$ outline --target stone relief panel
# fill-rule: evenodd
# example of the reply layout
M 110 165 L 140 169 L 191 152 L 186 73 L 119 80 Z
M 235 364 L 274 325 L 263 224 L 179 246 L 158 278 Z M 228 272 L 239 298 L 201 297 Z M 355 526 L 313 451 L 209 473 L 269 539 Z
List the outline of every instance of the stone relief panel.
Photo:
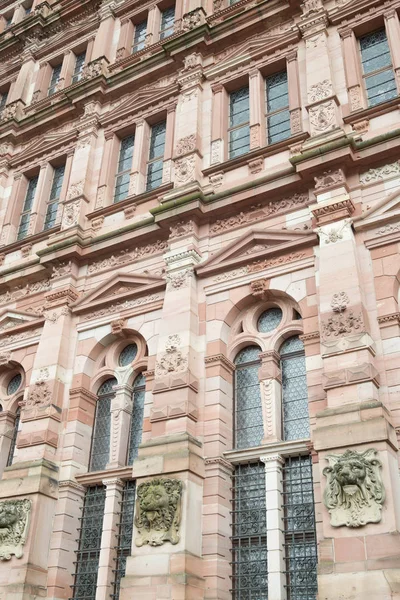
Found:
M 31 501 L 27 499 L 21 500 L 5 500 L 0 502 L 0 560 L 10 560 L 12 555 L 20 559 L 23 555 L 23 547 L 25 543 L 28 531 L 31 506 Z
M 174 372 L 180 372 L 186 370 L 188 365 L 187 358 L 183 356 L 179 348 L 181 341 L 179 336 L 175 334 L 168 337 L 168 339 L 166 343 L 165 352 L 161 357 L 159 361 L 157 361 L 155 371 L 158 378 Z
M 385 499 L 385 491 L 381 476 L 382 463 L 377 457 L 377 450 L 372 449 L 362 452 L 347 449 L 343 454 L 330 454 L 326 456 L 329 466 L 324 469 L 323 473 L 327 478 L 327 484 L 324 494 L 324 503 L 330 514 L 330 522 L 333 527 L 345 526 L 350 527 L 360 527 L 369 523 L 377 523 L 381 521 L 382 506 Z
M 146 544 L 153 546 L 160 546 L 168 541 L 172 544 L 177 544 L 180 538 L 179 531 L 181 520 L 181 506 L 183 485 L 182 481 L 175 479 L 155 479 L 143 483 L 138 486 L 134 523 L 137 530 L 135 540 L 136 546 L 140 547 Z

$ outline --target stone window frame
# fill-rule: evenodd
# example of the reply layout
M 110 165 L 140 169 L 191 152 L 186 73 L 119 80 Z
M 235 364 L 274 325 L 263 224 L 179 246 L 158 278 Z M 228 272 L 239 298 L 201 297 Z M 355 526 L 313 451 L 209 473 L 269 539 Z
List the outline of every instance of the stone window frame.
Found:
M 344 121 L 349 124 L 364 118 L 372 118 L 394 109 L 398 105 L 400 92 L 400 49 L 397 44 L 400 37 L 400 20 L 396 9 L 388 9 L 373 17 L 369 16 L 357 24 L 355 23 L 350 26 L 340 27 L 338 31 L 342 42 L 342 50 L 348 98 L 348 114 L 344 116 Z M 358 38 L 383 27 L 385 28 L 392 60 L 392 67 L 399 95 L 393 99 L 369 107 L 367 98 L 361 62 L 361 53 Z
M 293 137 L 302 133 L 301 99 L 300 94 L 298 56 L 297 48 L 282 56 L 259 65 L 244 74 L 240 73 L 234 78 L 225 79 L 211 84 L 212 96 L 211 149 L 210 168 L 219 165 L 221 169 L 231 164 L 235 166 L 248 161 L 254 156 L 269 150 L 277 152 L 293 143 Z M 265 117 L 265 77 L 286 69 L 288 80 L 289 106 L 291 129 L 291 135 L 286 139 L 268 145 Z M 236 158 L 229 159 L 228 139 L 229 93 L 246 85 L 248 80 L 250 103 L 250 151 Z

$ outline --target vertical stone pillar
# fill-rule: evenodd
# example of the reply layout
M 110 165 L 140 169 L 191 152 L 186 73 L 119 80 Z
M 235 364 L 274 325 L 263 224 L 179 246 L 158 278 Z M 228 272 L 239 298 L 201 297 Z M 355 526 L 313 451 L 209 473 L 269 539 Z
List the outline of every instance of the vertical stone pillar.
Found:
M 126 384 L 114 386 L 115 394 L 111 401 L 111 440 L 110 461 L 106 468 L 117 468 L 126 465 L 129 437 L 132 408 L 132 387 Z
M 110 55 L 112 44 L 115 22 L 115 18 L 113 10 L 114 6 L 114 0 L 107 0 L 103 2 L 99 10 L 100 24 L 95 37 L 91 61 L 95 61 L 104 57 L 108 63 L 111 62 L 111 55 Z
M 116 162 L 119 149 L 119 141 L 113 131 L 105 131 L 105 140 L 101 165 L 99 180 L 99 185 L 97 192 L 95 208 L 99 209 L 112 203 L 112 199 L 114 188 L 113 184 L 114 182 L 115 171 L 113 167 Z M 136 135 L 135 137 L 135 146 L 136 144 Z
M 150 129 L 147 123 L 144 119 L 141 119 L 136 122 L 135 131 L 135 138 L 132 162 L 132 170 L 130 175 L 129 190 L 129 195 L 136 195 L 142 193 L 145 189 L 146 167 L 148 152 L 148 142 Z
M 284 551 L 284 531 L 283 508 L 283 495 L 282 468 L 285 460 L 279 455 L 261 456 L 261 460 L 265 465 L 266 491 L 267 523 L 267 530 L 268 534 L 267 545 L 268 581 L 268 596 L 269 600 L 286 600 L 286 585 Z
M 159 37 L 160 21 L 160 11 L 157 6 L 158 5 L 153 4 L 148 7 L 147 31 L 146 38 L 146 46 L 151 45 L 157 41 Z
M 263 77 L 258 69 L 254 69 L 249 72 L 249 86 L 250 108 L 250 149 L 252 150 L 261 147 L 265 141 L 265 116 L 263 106 L 263 99 L 265 99 L 265 91 L 263 94 Z
M 56 218 L 55 225 L 60 225 L 62 218 L 63 206 L 67 197 L 69 186 L 72 168 L 73 160 L 75 149 L 71 149 L 67 155 L 65 166 L 64 176 L 61 190 L 60 195 Z
M 301 102 L 298 63 L 298 55 L 297 50 L 289 53 L 286 58 L 287 62 L 288 91 L 289 93 L 289 106 L 291 130 L 291 134 L 294 135 L 302 132 L 302 125 Z
M 211 144 L 211 165 L 223 162 L 227 153 L 226 144 L 227 110 L 227 96 L 225 88 L 221 83 L 212 86 L 213 99 L 212 97 L 212 121 Z
M 113 593 L 112 584 L 114 578 L 115 560 L 116 553 L 115 548 L 117 544 L 119 514 L 121 510 L 121 505 L 123 482 L 119 479 L 114 478 L 103 480 L 103 483 L 106 487 L 106 494 L 101 543 L 96 594 L 96 600 L 108 600 Z
M 281 376 L 279 362 L 279 355 L 274 351 L 260 353 L 260 357 L 262 361 L 262 365 L 259 370 L 260 386 L 264 427 L 264 434 L 263 443 L 277 442 L 282 440 L 282 393 Z
M 131 18 L 126 18 L 121 21 L 121 27 L 120 34 L 116 56 L 116 60 L 120 60 L 130 55 L 131 52 L 134 28 Z
M 14 430 L 15 418 L 9 411 L 0 412 L 0 474 L 2 474 L 7 464 L 12 439 Z
M 45 62 L 40 65 L 39 71 L 37 72 L 33 95 L 32 99 L 32 103 L 38 102 L 46 96 L 50 78 L 51 71 L 51 67 L 48 62 Z
M 33 74 L 35 70 L 35 61 L 30 51 L 27 51 L 22 54 L 22 64 L 15 83 L 10 90 L 10 93 L 7 101 L 7 105 L 13 104 L 19 107 L 20 109 L 27 104 L 29 90 Z
M 395 74 L 396 82 L 398 91 L 400 94 L 400 49 L 398 43 L 400 32 L 400 23 L 398 13 L 394 8 L 385 12 L 384 16 L 388 40 L 391 53 L 393 67 Z
M 43 228 L 44 220 L 44 215 L 46 208 L 46 202 L 48 199 L 50 194 L 51 182 L 53 171 L 51 165 L 47 162 L 40 164 L 40 169 L 37 187 L 31 211 L 28 232 L 28 236 L 39 232 Z
M 171 170 L 172 164 L 173 148 L 175 136 L 175 128 L 176 104 L 167 107 L 166 130 L 166 135 L 164 151 L 163 171 L 162 176 L 162 183 L 165 184 L 171 182 Z
M 343 49 L 344 63 L 349 100 L 350 111 L 354 111 L 362 109 L 366 107 L 365 95 L 363 88 L 363 83 L 360 62 L 359 53 L 357 45 L 357 41 L 353 30 L 349 28 L 341 32 L 341 36 L 343 41 Z
M 26 178 L 20 173 L 15 173 L 11 193 L 7 206 L 1 237 L 1 245 L 6 245 L 15 240 L 19 224 L 22 207 L 28 184 Z

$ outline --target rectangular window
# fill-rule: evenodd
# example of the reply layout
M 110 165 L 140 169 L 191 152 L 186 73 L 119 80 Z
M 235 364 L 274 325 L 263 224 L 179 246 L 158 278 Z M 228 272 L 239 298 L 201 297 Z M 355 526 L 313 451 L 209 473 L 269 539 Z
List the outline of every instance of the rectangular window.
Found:
M 106 494 L 106 490 L 104 486 L 101 485 L 88 488 L 85 494 L 81 522 L 79 546 L 77 553 L 75 580 L 73 588 L 73 600 L 95 600 L 97 585 L 97 578 L 101 545 L 101 541 L 103 526 L 103 520 Z
M 250 134 L 249 121 L 250 117 L 249 96 L 249 87 L 247 86 L 233 92 L 229 96 L 229 127 L 228 131 L 229 141 L 229 158 L 234 158 L 250 151 Z
M 82 77 L 82 72 L 85 64 L 86 52 L 84 52 L 76 56 L 75 63 L 71 84 L 72 82 L 72 84 L 76 83 L 80 81 Z
M 132 135 L 121 140 L 119 158 L 118 162 L 114 196 L 114 202 L 118 202 L 124 199 L 128 196 L 129 190 L 130 174 L 132 166 L 132 161 L 134 145 L 134 136 Z
M 57 90 L 57 85 L 60 79 L 62 64 L 59 64 L 52 69 L 52 73 L 49 87 L 48 92 L 48 96 L 50 96 L 54 94 Z
M 283 468 L 283 505 L 285 529 L 285 551 L 287 600 L 315 600 L 317 593 L 317 554 L 312 469 L 311 456 L 287 457 Z
M 56 220 L 57 213 L 59 202 L 63 181 L 65 170 L 65 164 L 54 169 L 54 173 L 53 178 L 45 219 L 44 226 L 44 230 L 54 227 Z
M 13 15 L 11 13 L 11 15 L 4 17 L 5 21 L 5 29 L 8 29 L 12 24 Z
M 119 528 L 117 542 L 117 553 L 115 571 L 114 588 L 114 592 L 112 596 L 114 600 L 118 600 L 120 591 L 120 585 L 121 579 L 125 576 L 126 568 L 126 558 L 131 555 L 131 549 L 133 534 L 134 508 L 136 484 L 133 480 L 125 482 L 122 494 L 121 509 L 119 523 Z
M 175 8 L 174 6 L 162 11 L 161 15 L 160 36 L 160 40 L 164 39 L 174 33 L 175 12 Z
M 28 185 L 25 200 L 21 217 L 17 236 L 17 240 L 20 240 L 26 237 L 28 233 L 31 211 L 35 195 L 38 182 L 38 176 L 37 176 L 30 179 Z
M 151 128 L 150 143 L 149 159 L 147 167 L 146 190 L 147 191 L 154 189 L 160 186 L 162 182 L 163 162 L 165 144 L 166 128 L 166 120 L 155 125 Z
M 397 90 L 392 65 L 391 57 L 386 32 L 384 28 L 359 38 L 362 67 L 369 107 L 397 97 Z
M 289 138 L 291 134 L 290 124 L 289 101 L 287 71 L 283 71 L 266 77 L 266 117 L 267 135 L 268 145 Z
M 263 462 L 248 463 L 235 466 L 233 481 L 232 565 L 233 569 L 232 576 L 232 600 L 238 600 L 247 599 L 268 600 L 267 536 L 266 508 L 265 468 Z
M 7 92 L 4 92 L 0 94 L 0 112 L 4 108 L 7 102 L 8 94 Z
M 133 53 L 137 52 L 141 50 L 145 47 L 147 28 L 147 20 L 145 20 L 135 25 L 132 52 Z

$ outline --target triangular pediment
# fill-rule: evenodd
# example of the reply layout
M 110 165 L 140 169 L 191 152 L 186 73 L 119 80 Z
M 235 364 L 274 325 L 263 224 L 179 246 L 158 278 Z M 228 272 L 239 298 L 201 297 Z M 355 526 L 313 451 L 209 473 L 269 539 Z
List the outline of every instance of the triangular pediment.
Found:
M 90 308 L 91 309 L 105 304 L 118 302 L 132 297 L 136 297 L 148 294 L 164 288 L 166 284 L 166 280 L 158 276 L 122 273 L 118 272 L 109 279 L 98 286 L 93 290 L 82 297 L 74 306 L 74 312 L 80 313 Z
M 398 188 L 396 191 L 390 194 L 385 198 L 381 200 L 372 207 L 366 210 L 363 214 L 354 224 L 356 229 L 368 229 L 376 227 L 392 221 L 400 221 L 400 191 Z
M 33 140 L 32 143 L 28 144 L 15 158 L 12 162 L 14 164 L 20 164 L 42 155 L 51 150 L 53 150 L 58 146 L 67 144 L 73 141 L 77 135 L 77 131 L 73 129 L 70 129 L 66 131 L 50 132 Z
M 6 310 L 0 311 L 0 334 L 7 333 L 11 330 L 17 327 L 30 325 L 33 322 L 37 322 L 39 316 L 28 313 L 19 311 L 10 310 Z
M 263 230 L 252 228 L 239 238 L 231 242 L 206 260 L 203 264 L 199 265 L 196 270 L 199 276 L 204 276 L 211 273 L 233 268 L 240 265 L 278 254 L 286 254 L 308 246 L 312 246 L 317 243 L 317 236 L 313 233 L 273 229 Z

